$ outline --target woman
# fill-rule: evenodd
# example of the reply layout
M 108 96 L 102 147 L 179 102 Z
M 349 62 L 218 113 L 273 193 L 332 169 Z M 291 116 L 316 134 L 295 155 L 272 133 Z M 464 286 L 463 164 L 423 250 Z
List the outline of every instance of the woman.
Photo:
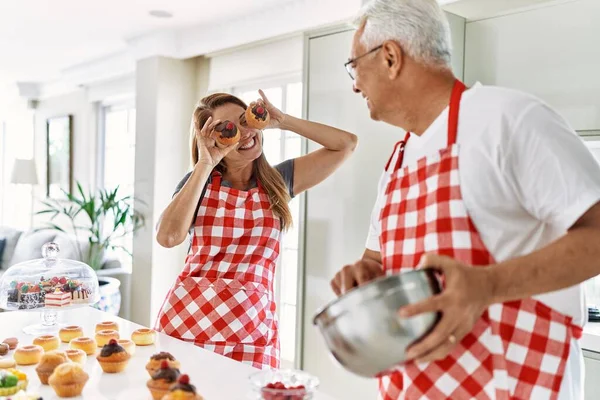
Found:
M 271 117 L 268 127 L 292 131 L 325 147 L 309 154 L 271 167 L 264 156 L 262 148 L 263 132 L 246 126 L 244 115 L 247 106 L 243 101 L 229 94 L 214 94 L 202 99 L 193 114 L 192 153 L 193 169 L 180 184 L 174 197 L 159 220 L 157 240 L 163 247 L 173 247 L 183 242 L 190 230 L 191 246 L 184 268 L 169 292 L 157 319 L 157 329 L 169 335 L 260 368 L 279 368 L 279 345 L 273 284 L 280 243 L 281 232 L 291 227 L 292 219 L 288 203 L 292 197 L 318 184 L 330 175 L 350 156 L 357 144 L 356 136 L 344 131 L 284 114 L 270 103 L 263 92 L 259 91 L 262 99 L 257 101 L 267 109 Z M 215 141 L 215 126 L 226 120 L 236 123 L 242 135 L 239 144 L 223 147 Z

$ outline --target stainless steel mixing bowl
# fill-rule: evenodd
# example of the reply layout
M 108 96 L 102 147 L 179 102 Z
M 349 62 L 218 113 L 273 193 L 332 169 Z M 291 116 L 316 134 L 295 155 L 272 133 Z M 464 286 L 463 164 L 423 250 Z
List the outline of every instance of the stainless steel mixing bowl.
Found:
M 405 350 L 414 342 L 421 338 L 433 328 L 439 319 L 438 313 L 427 313 L 406 319 L 399 317 L 398 310 L 403 306 L 419 302 L 442 291 L 434 271 L 430 269 L 420 269 L 399 274 L 383 277 L 348 292 L 321 309 L 314 317 L 313 324 L 318 326 L 331 353 L 342 366 L 351 372 L 364 377 L 374 377 L 405 361 Z

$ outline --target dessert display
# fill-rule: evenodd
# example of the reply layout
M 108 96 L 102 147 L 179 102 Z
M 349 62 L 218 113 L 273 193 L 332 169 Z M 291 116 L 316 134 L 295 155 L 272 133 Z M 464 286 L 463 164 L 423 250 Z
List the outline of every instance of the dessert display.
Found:
M 111 339 L 113 339 L 118 340 L 120 336 L 118 332 L 114 330 L 101 330 L 96 333 L 95 338 L 98 347 L 102 347 L 107 344 L 108 344 Z
M 190 380 L 188 374 L 184 374 L 179 376 L 178 381 L 170 387 L 168 392 L 162 398 L 162 400 L 203 400 L 203 397 L 196 393 L 196 389 L 194 385 L 190 384 Z
M 49 384 L 59 397 L 75 397 L 81 395 L 83 389 L 89 378 L 88 374 L 83 369 L 78 363 L 67 362 L 56 367 L 49 379 Z
M 18 365 L 33 365 L 38 363 L 41 359 L 44 352 L 43 348 L 38 345 L 28 345 L 16 349 L 13 356 L 15 361 Z
M 253 103 L 250 104 L 250 105 L 245 112 L 245 118 L 247 126 L 251 128 L 258 129 L 264 129 L 268 124 L 270 120 L 270 116 L 269 113 L 262 102 Z
M 233 122 L 227 120 L 222 122 L 215 127 L 217 134 L 216 141 L 225 146 L 229 146 L 237 143 L 240 139 L 240 132 L 237 127 Z
M 36 368 L 37 373 L 41 383 L 48 386 L 48 380 L 50 376 L 54 371 L 56 367 L 64 363 L 69 361 L 65 353 L 57 351 L 51 351 L 44 354 L 39 364 Z
M 142 328 L 134 331 L 132 334 L 131 338 L 134 343 L 139 346 L 143 346 L 152 345 L 155 340 L 156 333 L 154 330 L 146 328 Z
M 84 351 L 87 355 L 91 355 L 95 354 L 97 347 L 95 340 L 88 337 L 80 337 L 75 339 L 71 340 L 70 345 L 69 343 L 71 349 L 79 349 Z
M 63 307 L 69 305 L 73 299 L 72 300 L 72 295 L 70 295 L 59 288 L 56 288 L 54 292 L 49 293 L 45 295 L 45 307 Z M 89 293 L 88 296 L 89 298 Z
M 111 339 L 102 349 L 100 353 L 97 357 L 97 359 L 105 373 L 118 373 L 123 371 L 127 365 L 131 356 L 130 354 L 126 352 L 124 348 L 118 344 L 116 339 Z
M 98 281 L 95 272 L 87 265 L 77 261 L 58 259 L 59 247 L 54 243 L 47 243 L 41 248 L 45 258 L 23 262 L 10 267 L 0 278 L 0 307 L 9 310 L 31 310 L 46 309 L 59 310 L 75 306 L 96 303 L 98 296 Z
M 80 326 L 68 326 L 61 328 L 59 331 L 59 336 L 60 340 L 64 343 L 68 343 L 72 340 L 76 338 L 82 337 L 84 335 L 83 330 Z
M 151 377 L 151 379 L 147 381 L 147 386 L 154 400 L 160 400 L 166 395 L 172 385 L 176 382 L 180 375 L 179 369 L 170 367 L 168 362 L 162 359 L 160 367 Z
M 2 343 L 0 345 L 0 356 L 3 356 L 7 354 L 10 348 L 8 344 Z
M 116 342 L 120 345 L 132 356 L 135 354 L 135 350 L 136 346 L 131 340 L 127 339 L 120 339 Z
M 274 383 L 268 383 L 262 390 L 262 399 L 267 400 L 277 400 L 281 399 L 290 400 L 304 400 L 307 394 L 306 389 L 304 385 L 292 386 L 287 386 L 280 382 L 276 382 Z
M 18 343 L 18 339 L 13 337 L 5 339 L 1 342 L 8 345 L 10 350 L 14 350 L 17 347 Z
M 3 369 L 8 369 L 14 367 L 16 364 L 15 360 L 12 358 L 2 358 L 4 359 L 0 359 L 0 370 Z
M 0 397 L 5 396 L 10 396 L 18 392 L 27 388 L 28 384 L 27 376 L 19 370 L 11 369 L 6 370 L 0 370 Z
M 253 393 L 256 395 L 255 399 L 268 400 L 277 400 L 281 399 L 290 400 L 306 400 L 311 399 L 319 383 L 317 378 L 303 371 L 288 369 L 280 370 L 266 370 L 255 373 L 249 377 L 253 388 Z
M 180 362 L 176 360 L 174 356 L 167 352 L 162 352 L 152 355 L 149 361 L 146 365 L 146 369 L 151 377 L 160 369 L 163 362 L 167 362 L 169 367 L 179 369 L 180 367 Z
M 70 361 L 78 363 L 82 365 L 84 365 L 87 359 L 87 355 L 86 354 L 83 350 L 79 349 L 66 349 L 64 353 Z
M 33 344 L 41 346 L 46 352 L 58 349 L 60 345 L 60 341 L 58 337 L 51 335 L 44 335 L 39 337 L 38 337 L 33 340 Z
M 95 328 L 96 333 L 103 330 L 113 330 L 118 332 L 119 328 L 117 323 L 112 321 L 107 321 L 99 323 L 98 323 Z

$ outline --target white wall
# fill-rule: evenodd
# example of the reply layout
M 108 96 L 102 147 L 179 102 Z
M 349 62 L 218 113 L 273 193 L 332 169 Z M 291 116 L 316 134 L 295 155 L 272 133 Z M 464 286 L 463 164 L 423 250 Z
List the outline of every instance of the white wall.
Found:
M 168 290 L 183 267 L 187 246 L 186 242 L 175 249 L 164 249 L 155 241 L 155 227 L 161 213 L 171 200 L 174 189 L 189 167 L 189 134 L 190 120 L 196 98 L 196 59 L 184 61 L 160 57 L 153 57 L 138 62 L 136 77 L 136 126 L 135 195 L 146 204 L 136 203 L 136 207 L 146 210 L 146 226 L 134 238 L 132 288 L 132 320 L 147 326 L 152 325 Z
M 303 66 L 303 48 L 304 38 L 302 34 L 288 38 L 236 49 L 223 53 L 210 56 L 209 90 L 215 90 L 228 88 L 266 79 L 273 79 L 301 74 Z
M 465 75 L 467 85 L 478 81 L 487 84 L 516 88 L 533 94 L 543 99 L 565 116 L 573 127 L 578 130 L 598 129 L 600 125 L 600 25 L 597 20 L 600 15 L 600 0 L 579 0 L 485 20 L 467 23 L 466 36 Z
M 85 89 L 81 89 L 72 93 L 40 101 L 35 113 L 35 158 L 38 165 L 38 176 L 40 183 L 36 192 L 39 198 L 45 197 L 46 183 L 46 172 L 47 158 L 46 154 L 47 140 L 47 132 L 46 123 L 49 117 L 73 115 L 73 140 L 72 144 L 73 188 L 75 188 L 75 182 L 80 182 L 84 188 L 95 188 L 97 130 L 96 128 L 97 118 L 94 106 L 88 101 Z

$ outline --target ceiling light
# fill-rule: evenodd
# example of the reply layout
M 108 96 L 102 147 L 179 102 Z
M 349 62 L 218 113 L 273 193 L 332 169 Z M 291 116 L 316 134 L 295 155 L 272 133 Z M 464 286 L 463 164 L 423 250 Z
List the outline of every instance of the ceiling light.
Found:
M 157 18 L 172 18 L 173 16 L 173 14 L 167 11 L 163 10 L 151 10 L 149 13 L 149 15 Z

